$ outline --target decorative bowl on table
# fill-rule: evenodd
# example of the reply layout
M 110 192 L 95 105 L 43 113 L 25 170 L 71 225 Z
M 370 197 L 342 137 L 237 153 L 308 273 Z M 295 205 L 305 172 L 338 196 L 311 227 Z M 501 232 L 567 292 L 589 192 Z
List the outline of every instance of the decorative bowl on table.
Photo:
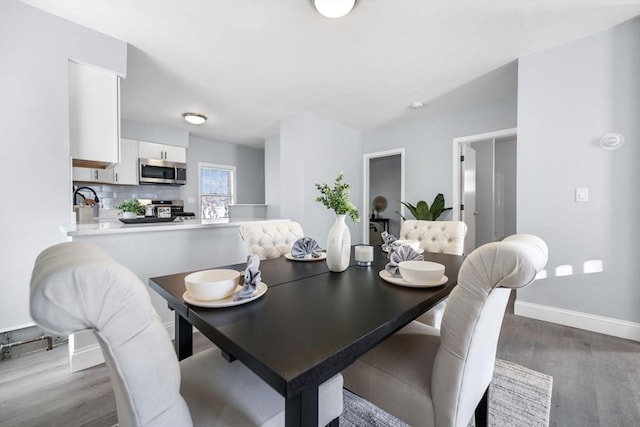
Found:
M 429 261 L 415 260 L 403 261 L 398 264 L 400 274 L 406 282 L 416 285 L 426 285 L 440 282 L 444 276 L 445 266 L 441 264 Z
M 188 274 L 185 278 L 186 289 L 193 298 L 203 301 L 211 301 L 225 298 L 231 295 L 236 289 L 239 283 L 240 274 L 238 271 L 227 269 L 211 269 Z

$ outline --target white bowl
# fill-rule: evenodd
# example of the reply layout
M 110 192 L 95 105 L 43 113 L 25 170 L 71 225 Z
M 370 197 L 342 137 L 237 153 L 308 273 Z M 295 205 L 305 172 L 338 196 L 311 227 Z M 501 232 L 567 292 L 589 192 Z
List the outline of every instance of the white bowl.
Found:
M 417 240 L 404 240 L 401 239 L 394 241 L 398 244 L 402 246 L 411 246 L 413 249 L 418 250 L 420 247 L 420 242 Z
M 211 301 L 225 298 L 233 294 L 239 282 L 240 273 L 238 271 L 226 269 L 214 269 L 201 271 L 189 274 L 185 278 L 186 289 L 193 298 L 203 301 Z
M 400 273 L 403 279 L 408 282 L 415 285 L 423 285 L 437 283 L 442 279 L 445 271 L 445 266 L 436 262 L 412 260 L 413 261 L 403 261 L 398 264 Z

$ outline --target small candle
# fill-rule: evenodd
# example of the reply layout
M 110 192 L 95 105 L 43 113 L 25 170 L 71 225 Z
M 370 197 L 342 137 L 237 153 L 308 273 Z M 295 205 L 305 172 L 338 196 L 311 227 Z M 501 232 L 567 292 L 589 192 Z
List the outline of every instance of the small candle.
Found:
M 357 265 L 364 266 L 369 266 L 373 260 L 373 247 L 371 246 L 361 245 L 363 246 L 355 246 L 355 258 Z

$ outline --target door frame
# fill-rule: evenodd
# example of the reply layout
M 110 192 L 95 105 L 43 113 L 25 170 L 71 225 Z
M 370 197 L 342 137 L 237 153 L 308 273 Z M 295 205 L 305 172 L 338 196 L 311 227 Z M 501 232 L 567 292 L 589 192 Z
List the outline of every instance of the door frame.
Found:
M 462 150 L 462 145 L 489 139 L 499 139 L 509 137 L 517 137 L 517 128 L 510 128 L 508 129 L 467 136 L 455 138 L 453 140 L 453 185 L 452 220 L 462 220 L 460 216 L 460 206 L 461 202 L 460 198 L 462 182 L 461 177 L 461 166 L 460 158 Z
M 368 153 L 363 154 L 363 172 L 362 217 L 361 215 L 363 230 L 363 244 L 369 244 L 369 230 L 370 204 L 369 198 L 370 186 L 370 159 L 387 157 L 396 155 L 400 155 L 400 190 L 401 200 L 405 200 L 405 148 L 398 148 L 384 151 Z M 404 217 L 404 206 L 401 205 L 400 212 Z

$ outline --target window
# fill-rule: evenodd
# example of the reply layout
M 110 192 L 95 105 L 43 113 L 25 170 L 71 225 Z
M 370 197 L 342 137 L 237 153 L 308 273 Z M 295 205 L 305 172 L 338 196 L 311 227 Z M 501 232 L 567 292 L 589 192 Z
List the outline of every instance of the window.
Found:
M 205 219 L 228 218 L 229 214 L 228 206 L 235 203 L 235 167 L 233 166 L 199 163 L 200 203 L 200 208 L 201 218 Z

